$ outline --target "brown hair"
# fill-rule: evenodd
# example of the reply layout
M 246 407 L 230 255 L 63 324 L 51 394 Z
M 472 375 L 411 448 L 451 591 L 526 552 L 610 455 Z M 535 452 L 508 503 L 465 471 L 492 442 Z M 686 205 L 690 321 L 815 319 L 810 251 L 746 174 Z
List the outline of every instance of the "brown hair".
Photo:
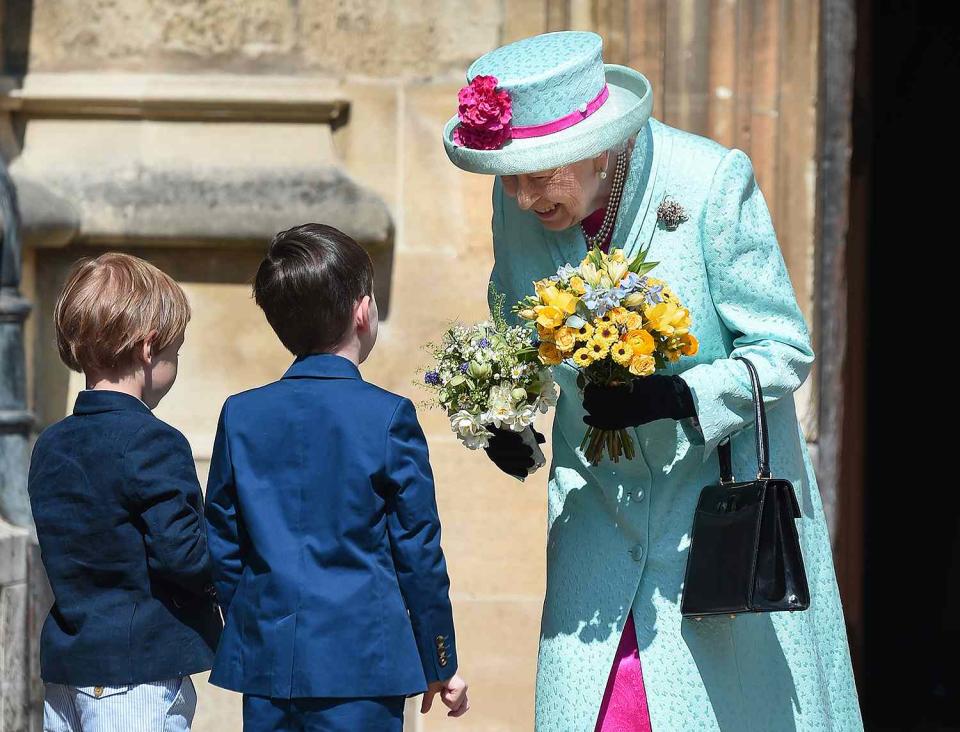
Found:
M 352 315 L 358 300 L 372 293 L 373 281 L 373 267 L 369 255 L 356 241 L 336 228 L 320 224 L 306 224 L 278 233 L 270 244 L 265 258 L 258 268 L 253 289 L 256 302 L 263 309 L 268 321 L 285 347 L 296 356 L 328 351 L 337 346 L 348 332 Z
M 74 371 L 101 370 L 128 366 L 132 363 L 135 350 L 153 330 L 157 332 L 155 350 L 163 350 L 185 331 L 190 315 L 190 307 L 183 291 L 172 278 L 144 260 L 123 253 L 107 253 L 95 258 L 81 259 L 74 265 L 56 302 L 54 316 L 58 349 L 62 361 Z

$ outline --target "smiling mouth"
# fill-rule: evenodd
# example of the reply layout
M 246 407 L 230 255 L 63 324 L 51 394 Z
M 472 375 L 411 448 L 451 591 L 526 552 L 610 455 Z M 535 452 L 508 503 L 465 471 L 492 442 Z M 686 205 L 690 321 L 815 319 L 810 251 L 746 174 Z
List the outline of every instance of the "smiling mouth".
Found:
M 558 208 L 558 204 L 555 204 L 544 210 L 533 209 L 538 216 L 546 218 L 552 215 Z

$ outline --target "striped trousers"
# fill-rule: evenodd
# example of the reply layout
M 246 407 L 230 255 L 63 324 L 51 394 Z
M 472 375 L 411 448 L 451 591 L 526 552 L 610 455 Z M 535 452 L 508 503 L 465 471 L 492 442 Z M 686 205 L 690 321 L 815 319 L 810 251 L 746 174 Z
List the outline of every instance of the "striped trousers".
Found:
M 197 699 L 195 689 L 189 676 L 162 681 L 116 686 L 89 686 L 79 687 L 57 684 L 45 684 L 44 721 L 43 732 L 189 732 L 196 708 Z

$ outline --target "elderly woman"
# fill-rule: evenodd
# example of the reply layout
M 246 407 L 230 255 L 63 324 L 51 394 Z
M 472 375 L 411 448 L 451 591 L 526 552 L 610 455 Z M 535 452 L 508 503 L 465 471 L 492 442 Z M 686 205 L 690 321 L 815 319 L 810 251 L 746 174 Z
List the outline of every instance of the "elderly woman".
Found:
M 599 35 L 566 31 L 537 36 L 496 49 L 474 62 L 459 96 L 459 113 L 444 127 L 444 145 L 451 161 L 464 170 L 494 175 L 492 228 L 495 263 L 491 281 L 512 303 L 530 292 L 533 281 L 552 274 L 564 263 L 578 263 L 591 245 L 624 247 L 628 256 L 649 244 L 649 259 L 690 311 L 700 350 L 635 383 L 630 395 L 593 386 L 579 392 L 576 369 L 565 362 L 553 369 L 562 390 L 555 417 L 548 489 L 547 587 L 543 611 L 536 692 L 537 730 L 860 730 L 862 725 L 824 512 L 792 395 L 808 376 L 814 355 L 765 203 L 747 154 L 652 119 L 649 81 L 632 69 L 602 63 Z M 756 474 L 752 396 L 748 372 L 735 356 L 748 356 L 758 371 L 767 409 L 773 474 L 792 481 L 803 513 L 797 523 L 812 598 L 807 611 L 708 616 L 699 622 L 681 616 L 679 605 L 694 513 L 701 488 L 718 481 L 717 444 L 730 436 L 736 477 L 747 480 Z M 579 449 L 586 421 L 601 428 L 630 428 L 637 447 L 635 459 L 592 465 Z M 501 432 L 490 442 L 489 455 L 505 471 L 521 475 L 532 462 L 531 452 L 516 435 Z

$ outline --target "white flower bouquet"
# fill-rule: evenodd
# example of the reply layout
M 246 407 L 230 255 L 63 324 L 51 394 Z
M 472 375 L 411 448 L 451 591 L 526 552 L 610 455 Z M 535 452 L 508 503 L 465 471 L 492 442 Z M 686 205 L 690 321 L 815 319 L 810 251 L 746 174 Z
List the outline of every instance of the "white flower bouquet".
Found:
M 530 473 L 546 463 L 531 427 L 538 413 L 545 413 L 557 403 L 557 388 L 549 369 L 540 362 L 534 334 L 526 327 L 508 325 L 502 316 L 503 298 L 495 296 L 491 319 L 471 326 L 456 324 L 449 328 L 438 343 L 430 343 L 425 347 L 435 359 L 435 365 L 423 374 L 423 386 L 436 394 L 431 406 L 443 408 L 449 417 L 452 431 L 470 449 L 486 448 L 492 435 L 491 427 L 517 432 L 532 449 L 535 463 Z

